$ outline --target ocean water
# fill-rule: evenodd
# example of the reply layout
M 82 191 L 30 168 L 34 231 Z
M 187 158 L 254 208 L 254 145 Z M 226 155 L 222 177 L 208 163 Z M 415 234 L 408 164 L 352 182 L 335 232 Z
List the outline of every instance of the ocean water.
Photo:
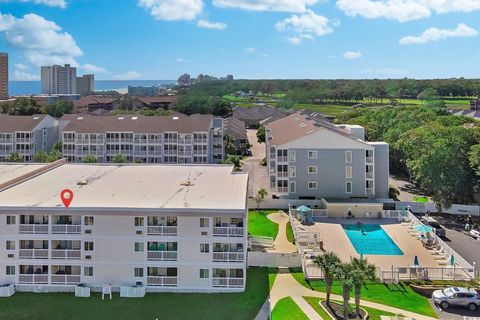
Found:
M 122 93 L 126 93 L 128 85 L 135 86 L 142 86 L 163 85 L 174 84 L 177 82 L 174 80 L 95 80 L 95 90 L 116 90 Z M 37 95 L 41 93 L 41 86 L 40 81 L 9 81 L 9 96 L 24 95 Z

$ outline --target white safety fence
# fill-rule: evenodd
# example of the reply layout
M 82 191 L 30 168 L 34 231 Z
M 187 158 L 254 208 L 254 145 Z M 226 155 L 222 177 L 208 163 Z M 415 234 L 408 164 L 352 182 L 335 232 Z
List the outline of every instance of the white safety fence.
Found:
M 247 262 L 248 266 L 263 267 L 283 267 L 292 268 L 301 267 L 302 264 L 300 255 L 297 253 L 275 253 L 253 252 L 248 252 L 248 257 Z

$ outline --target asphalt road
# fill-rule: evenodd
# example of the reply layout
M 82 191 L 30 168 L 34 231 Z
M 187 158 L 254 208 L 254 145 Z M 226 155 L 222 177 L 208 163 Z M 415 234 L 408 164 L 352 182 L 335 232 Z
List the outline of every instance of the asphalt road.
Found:
M 440 319 L 443 320 L 479 320 L 480 318 L 480 310 L 475 311 L 471 311 L 466 308 L 457 308 L 451 307 L 445 310 L 443 310 L 439 307 L 435 305 L 431 299 L 429 299 L 429 301 Z
M 266 166 L 261 166 L 260 161 L 266 157 L 265 143 L 258 143 L 256 136 L 256 130 L 247 129 L 247 134 L 249 142 L 252 146 L 250 149 L 252 152 L 252 156 L 244 160 L 242 166 L 242 171 L 249 172 L 249 196 L 251 197 L 255 196 L 259 189 L 263 188 L 269 191 L 269 180 L 268 171 Z

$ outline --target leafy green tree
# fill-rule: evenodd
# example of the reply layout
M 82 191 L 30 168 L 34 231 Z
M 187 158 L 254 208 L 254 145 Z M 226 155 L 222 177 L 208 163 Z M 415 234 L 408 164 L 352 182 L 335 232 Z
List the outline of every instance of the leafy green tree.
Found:
M 65 114 L 70 114 L 73 108 L 73 103 L 72 101 L 64 100 L 60 100 L 56 102 L 45 107 L 45 112 L 51 116 L 57 118 L 61 117 Z
M 126 163 L 127 161 L 127 157 L 124 155 L 121 154 L 117 154 L 113 156 L 111 162 L 114 163 L 120 164 L 122 163 Z
M 256 134 L 257 138 L 257 141 L 260 143 L 264 143 L 266 138 L 265 128 L 266 127 L 263 126 L 259 127 Z
M 361 259 L 356 258 L 352 258 L 351 263 L 353 270 L 353 278 L 352 276 L 353 281 L 355 300 L 356 314 L 360 316 L 360 308 L 361 294 L 362 288 L 368 280 L 372 281 L 376 279 L 376 269 L 375 265 L 368 263 L 366 259 L 360 258 Z
M 53 147 L 53 151 L 56 151 L 61 153 L 63 149 L 62 146 L 62 142 L 58 142 L 54 144 Z
M 98 160 L 96 156 L 89 154 L 87 155 L 83 158 L 83 162 L 86 163 L 97 163 Z
M 395 201 L 399 201 L 400 191 L 394 186 L 390 185 L 389 188 L 389 198 L 395 200 Z
M 6 157 L 6 162 L 24 162 L 23 157 L 18 153 L 13 153 Z
M 256 196 L 255 194 L 254 200 L 257 204 L 257 211 L 260 211 L 260 206 L 263 201 L 264 201 L 268 194 L 267 190 L 263 188 L 262 188 L 258 190 Z
M 44 163 L 48 162 L 48 153 L 43 151 L 38 151 L 40 152 L 36 152 L 33 157 L 33 161 L 36 162 L 40 163 Z
M 233 164 L 235 170 L 240 170 L 241 166 L 241 160 L 240 156 L 236 155 L 228 155 L 224 161 L 221 163 L 226 164 Z
M 329 306 L 333 282 L 335 278 L 335 274 L 337 270 L 341 263 L 340 258 L 333 252 L 328 252 L 316 257 L 314 263 L 317 264 L 322 271 L 324 278 L 326 289 L 326 302 Z

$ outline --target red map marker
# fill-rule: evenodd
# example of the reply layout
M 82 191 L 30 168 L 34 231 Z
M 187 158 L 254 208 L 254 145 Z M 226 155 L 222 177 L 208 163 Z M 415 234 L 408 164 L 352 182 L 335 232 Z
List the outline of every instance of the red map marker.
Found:
M 73 195 L 74 195 L 72 190 L 68 189 L 64 189 L 61 193 L 60 196 L 63 203 L 66 208 L 70 208 L 69 207 L 73 199 Z

